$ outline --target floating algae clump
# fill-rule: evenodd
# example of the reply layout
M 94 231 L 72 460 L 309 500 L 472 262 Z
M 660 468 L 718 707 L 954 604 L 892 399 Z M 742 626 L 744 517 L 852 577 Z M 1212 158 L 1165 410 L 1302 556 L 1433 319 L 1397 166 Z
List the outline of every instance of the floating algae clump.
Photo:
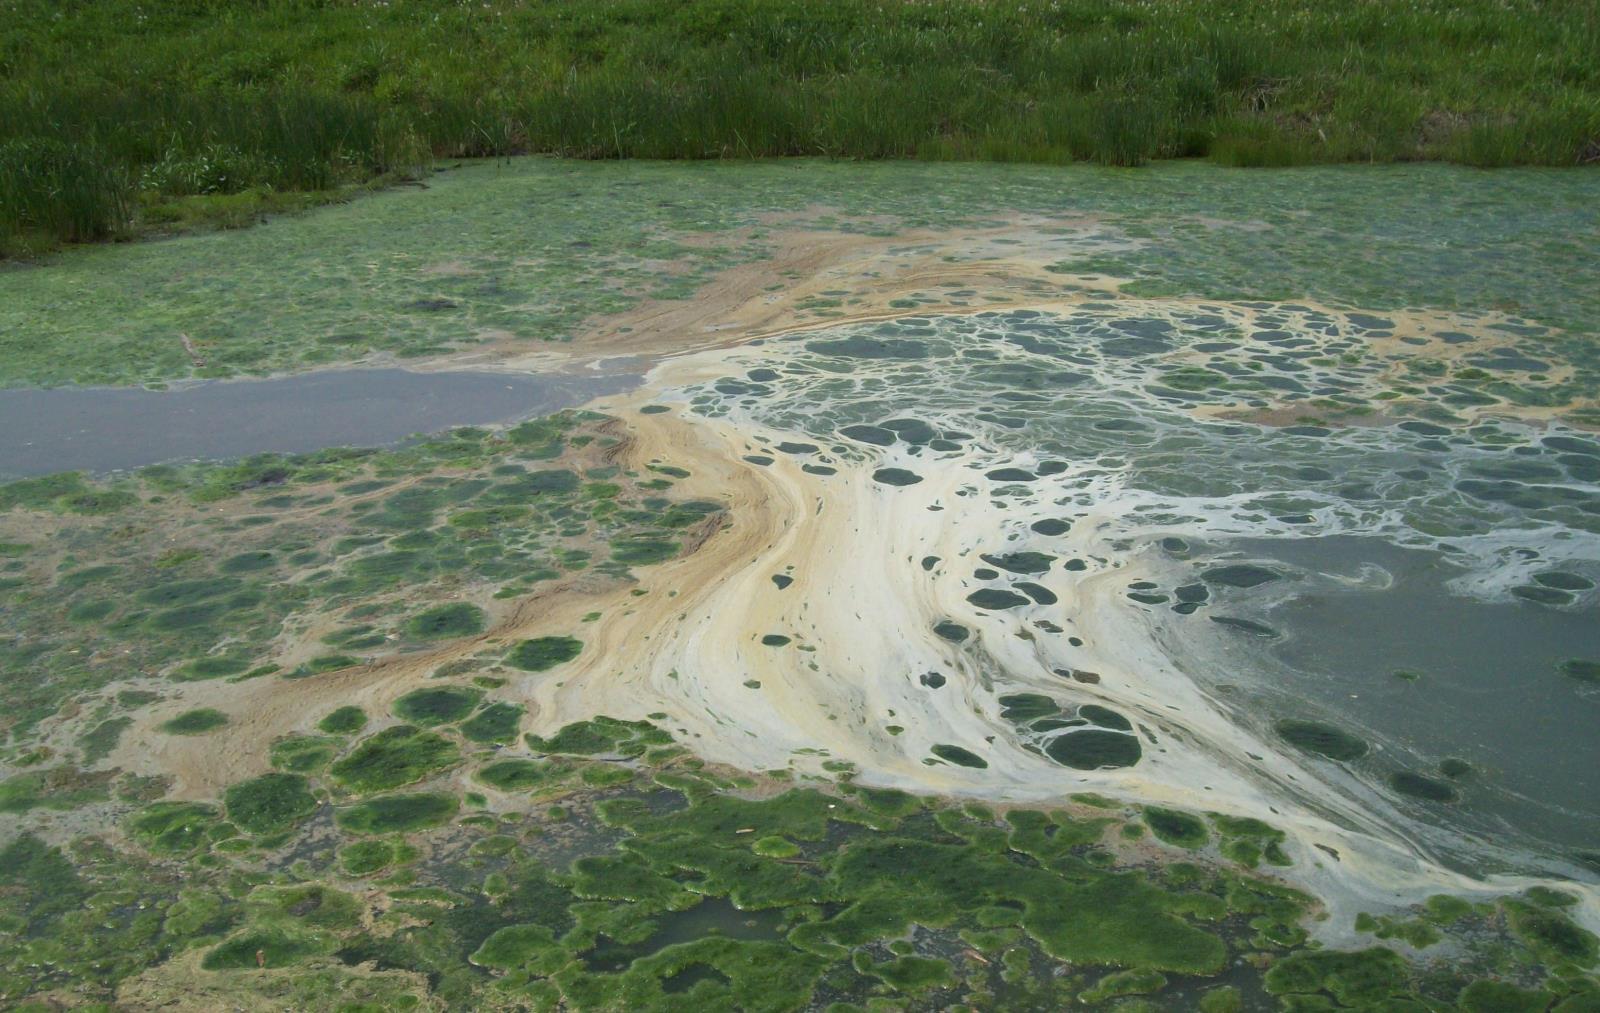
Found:
M 1137 738 L 1128 734 L 1098 729 L 1087 729 L 1066 732 L 1056 736 L 1045 747 L 1045 753 L 1057 763 L 1081 770 L 1135 766 L 1142 756 L 1142 749 Z
M 1157 838 L 1167 843 L 1190 849 L 1203 847 L 1210 838 L 1203 822 L 1197 817 L 1190 814 L 1160 807 L 1146 806 L 1143 811 L 1145 822 Z
M 318 729 L 331 734 L 352 734 L 364 728 L 369 720 L 361 708 L 353 705 L 346 705 L 338 708 L 331 712 L 318 723 Z
M 1032 600 L 1009 590 L 1003 589 L 985 588 L 969 594 L 966 599 L 976 607 L 989 610 L 1006 609 L 1029 605 Z
M 301 774 L 317 772 L 326 766 L 338 752 L 339 747 L 338 740 L 321 736 L 289 736 L 272 744 L 270 755 L 272 765 L 281 770 Z
M 1365 741 L 1334 726 L 1320 722 L 1305 720 L 1286 719 L 1278 722 L 1275 727 L 1278 734 L 1296 748 L 1339 761 L 1353 761 L 1367 754 L 1368 747 Z
M 127 827 L 131 834 L 153 851 L 168 853 L 185 853 L 193 850 L 205 842 L 210 830 L 217 822 L 217 810 L 212 806 L 200 803 L 180 802 L 159 802 L 145 808 L 129 819 Z
M 494 762 L 479 769 L 474 776 L 480 782 L 503 791 L 522 791 L 549 785 L 559 781 L 572 773 L 572 768 L 554 761 L 537 761 L 519 758 L 514 758 Z
M 1449 803 L 1459 800 L 1459 794 L 1456 789 L 1447 783 L 1427 776 L 1407 771 L 1398 771 L 1391 774 L 1388 779 L 1390 785 L 1395 791 L 1408 796 L 1429 801 Z
M 625 756 L 639 756 L 651 746 L 671 744 L 672 739 L 669 733 L 656 728 L 647 721 L 625 721 L 601 715 L 587 721 L 572 723 L 559 730 L 556 735 L 547 739 L 531 734 L 525 737 L 529 748 L 536 752 L 583 755 L 615 752 Z
M 201 967 L 207 970 L 253 970 L 259 967 L 277 968 L 296 964 L 308 957 L 327 952 L 328 943 L 314 935 L 292 931 L 285 928 L 261 928 L 235 936 L 208 952 L 201 962 Z
M 894 486 L 907 486 L 917 484 L 923 481 L 922 477 L 908 470 L 894 467 L 886 467 L 875 470 L 872 477 L 878 483 Z
M 229 719 L 227 715 L 213 708 L 200 708 L 185 712 L 159 725 L 159 730 L 173 735 L 195 735 L 209 733 L 228 724 Z
M 934 756 L 951 763 L 972 768 L 983 769 L 988 767 L 987 761 L 970 751 L 959 746 L 948 744 L 936 744 L 930 750 Z
M 1344 1006 L 1365 1007 L 1408 992 L 1409 977 L 1405 963 L 1396 952 L 1382 946 L 1355 952 L 1331 952 L 1309 951 L 1294 953 L 1274 965 L 1265 975 L 1265 987 L 1268 993 L 1279 996 L 1327 993 Z
M 335 820 L 339 827 L 356 834 L 377 834 L 410 832 L 443 824 L 453 817 L 458 809 L 458 802 L 453 796 L 434 793 L 418 793 L 377 797 L 336 811 Z
M 1600 661 L 1581 659 L 1571 659 L 1561 663 L 1558 670 L 1567 677 L 1581 683 L 1600 685 Z
M 430 726 L 456 722 L 466 717 L 477 705 L 483 694 L 481 690 L 468 687 L 438 687 L 415 690 L 398 698 L 393 705 L 394 713 L 403 720 L 424 726 Z
M 522 706 L 503 702 L 495 702 L 483 708 L 458 727 L 462 735 L 473 742 L 507 744 L 515 739 L 523 712 Z
M 405 628 L 408 634 L 419 639 L 438 639 L 470 635 L 482 632 L 486 623 L 486 616 L 482 609 L 469 603 L 452 603 L 434 607 L 416 615 L 407 621 Z
M 460 759 L 458 749 L 452 742 L 434 733 L 409 725 L 398 725 L 381 731 L 364 740 L 348 755 L 332 765 L 330 772 L 335 779 L 353 791 L 362 792 L 378 791 L 413 783 L 428 775 L 452 766 Z
M 568 636 L 548 636 L 523 641 L 507 655 L 506 662 L 514 667 L 529 671 L 544 671 L 572 660 L 581 652 L 582 644 L 578 639 Z
M 298 774 L 286 773 L 269 773 L 231 786 L 224 795 L 227 816 L 239 828 L 254 834 L 270 834 L 289 829 L 314 812 L 318 803 L 309 791 L 306 778 Z

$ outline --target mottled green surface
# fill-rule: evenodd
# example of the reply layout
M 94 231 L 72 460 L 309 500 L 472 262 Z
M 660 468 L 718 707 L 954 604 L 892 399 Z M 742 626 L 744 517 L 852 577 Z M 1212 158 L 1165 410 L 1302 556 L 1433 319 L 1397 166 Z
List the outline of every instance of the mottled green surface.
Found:
M 430 177 L 428 189 L 391 192 L 250 231 L 73 252 L 46 267 L 0 271 L 0 386 L 154 382 L 185 377 L 262 373 L 351 360 L 373 351 L 423 357 L 471 343 L 491 330 L 536 343 L 571 338 L 586 318 L 626 309 L 646 297 L 685 298 L 719 268 L 764 255 L 772 229 L 761 217 L 782 212 L 796 226 L 880 232 L 909 227 L 954 228 L 1032 214 L 1105 216 L 1095 243 L 1062 243 L 1059 270 L 1139 279 L 1135 291 L 1223 298 L 1309 298 L 1376 311 L 1414 305 L 1478 311 L 1499 309 L 1558 326 L 1592 331 L 1600 312 L 1600 271 L 1589 239 L 1600 224 L 1600 179 L 1593 172 L 1545 170 L 1486 173 L 1442 166 L 1231 171 L 1198 164 L 1169 164 L 1133 173 L 1095 168 L 800 161 L 749 164 L 587 163 L 529 159 L 452 170 Z M 195 368 L 181 341 L 186 333 L 206 362 Z M 684 240 L 711 231 L 710 243 Z
M 609 542 L 649 537 L 678 552 L 672 532 L 686 509 L 697 519 L 718 509 L 714 503 L 669 500 L 670 479 L 600 472 L 588 459 L 551 462 L 566 440 L 595 449 L 597 416 L 566 415 L 497 433 L 460 429 L 400 450 L 265 456 L 231 464 L 158 466 L 101 483 L 72 474 L 0 485 L 0 537 L 9 547 L 0 568 L 0 699 L 5 705 L 4 747 L 18 755 L 31 742 L 35 726 L 71 699 L 82 710 L 83 762 L 104 758 L 122 733 L 107 721 L 155 700 L 166 682 L 309 678 L 481 630 L 487 613 L 466 601 L 422 609 L 442 597 L 465 596 L 484 602 L 587 570 L 627 580 L 630 566 L 607 550 Z M 338 620 L 308 661 L 281 664 L 284 628 L 313 618 Z M 446 693 L 465 709 L 434 715 L 422 699 L 401 701 L 401 715 L 425 723 L 466 718 L 479 690 L 465 687 Z M 117 509 L 83 513 L 81 498 L 118 496 Z M 139 698 L 118 697 L 106 689 L 136 683 Z M 174 732 L 207 732 L 216 725 L 173 725 Z M 344 733 L 357 726 L 341 719 L 323 730 Z M 605 483 L 586 481 L 587 470 L 606 477 Z M 587 495 L 601 484 L 606 496 Z
M 1357 931 L 1410 942 L 1422 955 L 1407 957 L 1382 945 L 1329 950 L 1304 945 L 1310 898 L 1200 851 L 1191 860 L 1152 864 L 1136 850 L 1138 812 L 1092 797 L 1072 811 L 962 809 L 889 790 L 765 784 L 679 756 L 650 760 L 640 751 L 672 737 L 652 724 L 600 718 L 563 729 L 546 746 L 571 746 L 569 756 L 545 761 L 481 751 L 467 760 L 490 793 L 462 806 L 456 789 L 437 779 L 404 794 L 346 794 L 337 778 L 272 773 L 230 786 L 224 806 L 163 802 L 123 805 L 123 842 L 83 836 L 58 847 L 23 832 L 0 852 L 0 996 L 12 1003 L 64 985 L 93 1000 L 140 974 L 179 995 L 200 985 L 175 957 L 197 952 L 201 968 L 228 976 L 202 984 L 266 998 L 292 988 L 310 1006 L 363 995 L 389 1009 L 423 1000 L 466 1009 L 506 1004 L 533 1009 L 860 1009 L 891 1002 L 894 1009 L 1115 1007 L 1121 996 L 1147 995 L 1158 1009 L 1306 1009 L 1501 1009 L 1506 996 L 1535 993 L 1581 1005 L 1596 989 L 1597 941 L 1568 918 L 1572 897 L 1550 888 L 1476 903 L 1441 895 L 1402 916 L 1358 919 Z M 1225 838 L 1273 839 L 1267 824 L 1213 818 Z M 1145 809 L 1152 824 L 1204 831 L 1196 814 Z M 621 768 L 643 787 L 595 790 L 590 786 Z M 599 742 L 634 759 L 584 758 Z M 358 968 L 372 960 L 385 970 L 376 977 Z

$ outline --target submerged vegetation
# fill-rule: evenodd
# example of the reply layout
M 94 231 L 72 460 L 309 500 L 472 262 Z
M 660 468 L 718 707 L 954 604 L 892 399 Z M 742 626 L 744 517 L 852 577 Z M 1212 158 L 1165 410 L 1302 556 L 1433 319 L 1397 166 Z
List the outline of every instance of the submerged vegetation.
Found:
M 1593 58 L 1600 25 L 1592 5 L 1514 2 L 1325 4 L 1302 0 L 1006 2 L 951 0 L 901 5 L 839 0 L 546 3 L 301 3 L 143 5 L 128 1 L 64 6 L 44 0 L 9 0 L 0 32 L 0 247 L 17 253 L 201 220 L 241 224 L 261 210 L 320 200 L 344 186 L 408 175 L 431 159 L 546 152 L 592 158 L 702 158 L 806 155 L 1132 164 L 1151 158 L 1205 156 L 1228 166 L 1443 158 L 1478 165 L 1569 165 L 1600 156 L 1600 70 Z

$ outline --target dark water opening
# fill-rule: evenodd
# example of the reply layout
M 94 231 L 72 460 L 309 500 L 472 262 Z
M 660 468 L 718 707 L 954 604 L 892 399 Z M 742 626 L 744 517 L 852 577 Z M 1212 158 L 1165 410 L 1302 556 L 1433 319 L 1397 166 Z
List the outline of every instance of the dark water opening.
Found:
M 71 388 L 0 391 L 0 476 L 18 477 L 74 470 L 104 473 L 175 460 L 235 458 L 263 452 L 308 452 L 332 446 L 381 446 L 457 426 L 508 422 L 569 408 L 637 385 L 638 374 L 508 374 L 473 372 L 415 372 L 398 369 L 326 370 L 276 379 L 214 381 L 165 392 L 133 388 Z
M 604 973 L 616 973 L 626 968 L 636 959 L 653 954 L 671 945 L 690 942 L 710 936 L 720 936 L 733 939 L 770 941 L 778 938 L 784 911 L 780 909 L 741 911 L 725 898 L 708 898 L 693 907 L 682 911 L 668 912 L 655 917 L 656 931 L 641 943 L 625 945 L 603 936 L 597 946 L 582 958 L 589 970 Z
M 1394 747 L 1372 755 L 1375 768 L 1412 771 L 1452 784 L 1461 792 L 1460 812 L 1493 815 L 1520 830 L 1568 847 L 1589 847 L 1600 837 L 1600 694 L 1561 673 L 1560 664 L 1571 658 L 1600 658 L 1600 608 L 1591 600 L 1559 609 L 1525 601 L 1487 602 L 1452 592 L 1446 584 L 1463 572 L 1439 553 L 1398 547 L 1377 538 L 1339 536 L 1299 540 L 1249 540 L 1231 545 L 1255 558 L 1279 560 L 1309 573 L 1353 577 L 1365 566 L 1379 566 L 1393 578 L 1391 587 L 1350 586 L 1317 577 L 1278 585 L 1283 596 L 1266 611 L 1267 622 L 1286 635 L 1277 641 L 1258 641 L 1249 649 L 1267 653 L 1293 671 L 1292 685 L 1283 687 Z M 1451 778 L 1438 765 L 1449 758 L 1464 760 L 1474 769 Z

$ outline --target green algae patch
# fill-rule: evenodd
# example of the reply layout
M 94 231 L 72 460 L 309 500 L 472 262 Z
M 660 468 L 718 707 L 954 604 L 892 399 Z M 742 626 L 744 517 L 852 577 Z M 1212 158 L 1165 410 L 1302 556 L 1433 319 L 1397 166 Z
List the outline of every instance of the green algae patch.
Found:
M 1044 748 L 1045 754 L 1061 765 L 1080 770 L 1129 767 L 1137 764 L 1142 757 L 1142 749 L 1137 738 L 1129 734 L 1094 728 L 1064 732 L 1051 739 Z
M 565 962 L 566 951 L 557 945 L 554 934 L 548 926 L 535 924 L 518 924 L 498 928 L 466 959 L 476 966 L 506 971 L 518 969 L 533 963 L 544 964 L 540 958 L 553 957 L 555 966 Z
M 115 749 L 123 733 L 132 723 L 132 719 L 124 715 L 101 722 L 79 739 L 79 745 L 82 751 L 82 761 L 85 766 L 92 766 L 104 759 Z
M 1210 974 L 1221 968 L 1227 953 L 1221 938 L 1191 926 L 1167 910 L 1168 894 L 1134 874 L 1109 874 L 1074 884 L 1047 871 L 1019 867 L 1005 859 L 1003 850 L 989 850 L 975 843 L 961 846 L 900 839 L 864 842 L 848 849 L 835 863 L 833 875 L 845 893 L 862 897 L 833 918 L 797 929 L 791 937 L 798 945 L 814 947 L 826 941 L 855 946 L 877 935 L 893 935 L 912 922 L 927 925 L 949 924 L 959 913 L 1002 902 L 1019 905 L 1021 926 L 1052 956 L 1077 963 L 1135 965 L 1163 971 Z M 893 881 L 916 883 L 914 890 L 898 889 L 882 893 Z
M 276 563 L 276 556 L 271 550 L 256 550 L 236 554 L 223 560 L 217 567 L 221 572 L 227 574 L 239 574 L 255 572 L 272 568 Z
M 479 782 L 502 791 L 528 791 L 553 785 L 565 780 L 573 771 L 571 767 L 555 762 L 512 758 L 491 763 L 479 769 L 474 776 Z
M 415 849 L 397 840 L 378 838 L 357 841 L 339 848 L 338 857 L 341 869 L 348 875 L 361 877 L 369 876 L 416 857 Z
M 1144 820 L 1158 840 L 1187 849 L 1195 849 L 1205 846 L 1210 837 L 1202 820 L 1191 814 L 1155 806 L 1146 806 L 1143 810 Z
M 454 817 L 460 805 L 454 796 L 435 793 L 415 793 L 377 797 L 335 811 L 335 822 L 342 829 L 355 834 L 376 835 L 391 833 L 407 833 L 442 825 Z
M 1245 1008 L 1243 998 L 1239 988 L 1232 986 L 1222 986 L 1205 991 L 1201 996 L 1198 1005 L 1199 1013 L 1243 1013 Z
M 1549 963 L 1569 962 L 1583 968 L 1593 968 L 1600 959 L 1600 939 L 1557 910 L 1508 899 L 1502 903 L 1513 935 Z
M 422 726 L 431 726 L 458 722 L 471 713 L 483 696 L 482 691 L 474 687 L 448 687 L 426 688 L 413 691 L 398 698 L 393 705 L 393 712 L 403 720 Z
M 582 643 L 576 638 L 568 636 L 548 636 L 521 641 L 506 657 L 506 663 L 519 669 L 537 672 L 544 671 L 575 659 L 581 651 Z
M 1033 551 L 999 554 L 981 554 L 980 558 L 999 569 L 1021 575 L 1036 575 L 1046 573 L 1058 557 L 1045 553 Z
M 610 544 L 610 555 L 613 562 L 622 566 L 647 566 L 666 561 L 676 556 L 682 549 L 681 543 L 675 540 L 643 534 L 634 533 L 617 537 Z
M 1393 790 L 1400 794 L 1426 801 L 1445 803 L 1454 803 L 1460 799 L 1459 791 L 1446 782 L 1410 771 L 1396 771 L 1389 776 L 1388 783 Z
M 857 951 L 853 967 L 861 974 L 876 977 L 895 990 L 902 993 L 916 993 L 935 988 L 948 988 L 957 984 L 951 965 L 946 960 L 910 955 L 902 956 L 879 963 L 872 962 L 863 951 Z
M 414 638 L 427 640 L 451 638 L 479 634 L 486 628 L 487 616 L 478 606 L 467 603 L 451 603 L 431 608 L 411 617 L 405 624 L 405 632 Z
M 330 734 L 343 735 L 352 734 L 361 730 L 366 726 L 368 719 L 365 713 L 359 706 L 345 705 L 334 710 L 320 720 L 317 727 L 321 730 Z
M 1394 951 L 1382 946 L 1354 952 L 1330 952 L 1308 951 L 1294 953 L 1274 964 L 1265 975 L 1264 985 L 1268 993 L 1279 997 L 1288 996 L 1326 994 L 1344 1006 L 1364 1007 L 1407 995 L 1409 988 L 1409 973 L 1404 960 Z
M 522 706 L 504 702 L 495 702 L 483 708 L 459 726 L 460 733 L 470 741 L 485 743 L 508 744 L 515 740 L 524 710 Z
M 921 476 L 909 470 L 895 467 L 886 467 L 875 470 L 872 475 L 873 480 L 881 484 L 899 487 L 903 487 L 918 484 L 924 480 Z
M 1104 728 L 1127 732 L 1131 732 L 1133 727 L 1131 722 L 1124 716 L 1108 708 L 1095 704 L 1083 704 L 1078 709 L 1078 716 L 1087 720 L 1093 724 Z
M 1558 996 L 1545 989 L 1525 989 L 1506 982 L 1485 979 L 1470 983 L 1457 997 L 1457 1008 L 1463 1013 L 1542 1013 Z M 1556 1008 L 1569 1013 L 1576 1013 L 1580 1010 L 1600 1008 L 1600 1001 L 1590 996 L 1587 1005 L 1568 1003 Z
M 580 473 L 606 474 L 597 464 L 605 448 L 593 436 L 603 417 L 570 413 L 540 421 L 544 431 L 572 435 L 573 467 L 529 472 L 525 446 L 490 430 L 453 430 L 387 450 L 335 449 L 295 455 L 266 454 L 227 463 L 203 462 L 157 465 L 116 481 L 140 489 L 140 502 L 122 511 L 116 524 L 67 512 L 50 518 L 56 533 L 47 539 L 13 537 L 11 530 L 38 523 L 21 515 L 3 515 L 8 543 L 23 547 L 0 560 L 0 643 L 24 637 L 25 649 L 0 651 L 0 690 L 14 736 L 29 738 L 70 699 L 80 699 L 135 671 L 182 681 L 246 679 L 268 674 L 284 633 L 321 627 L 330 653 L 309 652 L 282 677 L 302 678 L 372 661 L 368 655 L 470 633 L 477 606 L 451 600 L 466 587 L 493 584 L 522 595 L 534 583 L 597 566 L 611 576 L 625 576 L 595 547 L 708 519 L 720 509 L 713 503 L 675 501 L 648 491 L 629 473 L 585 486 Z M 78 476 L 9 489 L 13 498 L 53 497 L 64 489 L 101 489 L 108 482 Z M 519 510 L 517 522 L 465 528 L 448 521 L 465 510 L 492 512 Z
M 1032 604 L 1031 599 L 1013 591 L 997 588 L 985 588 L 971 593 L 967 597 L 967 601 L 978 608 L 989 610 L 1002 610 L 1026 606 Z
M 167 841 L 163 855 L 207 855 L 176 870 L 186 898 L 167 907 L 123 889 L 89 901 L 77 883 L 92 873 L 95 846 L 73 845 L 75 863 L 26 840 L 5 849 L 0 879 L 14 903 L 14 865 L 60 881 L 61 907 L 88 906 L 99 934 L 125 911 L 160 911 L 218 971 L 280 966 L 311 974 L 329 955 L 346 964 L 374 961 L 432 979 L 431 998 L 447 1005 L 489 1007 L 513 995 L 552 1008 L 671 1008 L 691 1000 L 708 1008 L 800 1009 L 817 1002 L 944 1004 L 953 988 L 980 1008 L 1052 1008 L 1163 996 L 1172 976 L 1183 976 L 1181 1002 L 1215 1012 L 1239 1008 L 1228 989 L 1257 990 L 1263 965 L 1285 1008 L 1406 1008 L 1422 999 L 1448 1009 L 1471 981 L 1439 968 L 1424 975 L 1393 954 L 1306 949 L 1301 923 L 1314 901 L 1278 884 L 1198 861 L 1118 867 L 1121 820 L 1109 810 L 1089 820 L 1064 812 L 927 802 L 902 792 L 848 785 L 837 793 L 802 787 L 751 799 L 730 793 L 735 775 L 680 759 L 653 774 L 676 791 L 577 792 L 542 821 L 520 811 L 478 812 L 425 839 L 403 839 L 453 821 L 460 802 L 447 793 L 385 795 L 334 808 L 334 824 L 349 838 L 326 847 L 323 828 L 308 821 L 239 855 L 216 806 L 157 802 L 125 822 L 133 841 Z M 1593 957 L 1594 941 L 1570 922 L 1571 895 L 1548 889 L 1478 907 L 1448 898 L 1426 905 L 1481 932 L 1496 906 L 1515 927 L 1515 947 L 1501 954 L 1524 992 L 1539 992 L 1530 961 L 1537 951 L 1571 965 Z M 639 764 L 513 758 L 480 768 L 479 782 L 535 790 L 589 769 L 636 771 Z M 1271 841 L 1272 827 L 1207 814 L 1224 840 Z M 597 728 L 622 743 L 663 734 L 648 724 L 605 718 Z M 256 871 L 268 847 L 295 858 L 291 876 Z M 171 949 L 153 947 L 124 974 L 168 958 Z M 1576 987 L 1551 978 L 1544 991 L 1563 999 Z M 1477 1008 L 1512 994 L 1476 989 Z M 956 956 L 967 945 L 996 966 Z M 361 899 L 333 886 L 358 878 Z M 1228 970 L 1227 985 L 1200 980 Z
M 1131 995 L 1145 995 L 1160 991 L 1167 985 L 1168 979 L 1162 972 L 1146 969 L 1135 969 L 1116 972 L 1103 977 L 1091 988 L 1079 994 L 1079 1001 L 1088 1004 L 1098 1004 L 1114 998 Z
M 251 665 L 247 659 L 224 656 L 210 656 L 193 660 L 180 667 L 173 676 L 176 681 L 201 681 L 241 674 L 250 669 Z
M 978 769 L 985 769 L 989 766 L 986 760 L 974 753 L 962 747 L 950 744 L 936 744 L 929 750 L 933 755 L 941 760 L 966 767 Z
M 1292 719 L 1284 719 L 1276 723 L 1275 728 L 1278 735 L 1298 749 L 1330 759 L 1345 762 L 1356 760 L 1366 755 L 1369 747 L 1365 741 L 1335 726 L 1316 721 Z
M 270 761 L 275 768 L 292 773 L 303 774 L 317 773 L 327 766 L 339 750 L 339 740 L 330 737 L 316 736 L 289 736 L 274 742 L 270 750 Z
M 381 731 L 361 741 L 351 753 L 333 764 L 329 771 L 334 779 L 351 790 L 361 793 L 385 790 L 413 783 L 456 764 L 460 758 L 459 750 L 452 742 L 435 733 L 409 725 L 399 725 Z
M 538 753 L 582 755 L 617 753 L 627 756 L 641 756 L 649 747 L 669 745 L 672 740 L 670 734 L 658 729 L 647 721 L 625 721 L 601 715 L 589 720 L 566 725 L 549 739 L 530 734 L 524 738 L 530 749 Z
M 1292 866 L 1292 861 L 1282 847 L 1287 838 L 1285 832 L 1255 818 L 1231 816 L 1210 812 L 1211 822 L 1221 838 L 1220 850 L 1224 857 L 1252 869 L 1258 867 L 1263 859 L 1273 866 Z
M 1002 707 L 1001 715 L 1003 719 L 1017 723 L 1025 723 L 1034 719 L 1060 714 L 1060 707 L 1051 697 L 1036 693 L 1019 693 L 999 696 L 997 701 Z
M 291 966 L 308 958 L 326 953 L 330 948 L 330 941 L 314 935 L 277 928 L 264 928 L 243 933 L 230 939 L 208 952 L 201 961 L 201 967 L 208 971 L 227 970 L 254 970 L 265 967 L 276 968 Z
M 1248 564 L 1233 564 L 1207 569 L 1201 573 L 1202 579 L 1209 583 L 1238 588 L 1250 588 L 1281 579 L 1281 574 L 1269 568 Z
M 181 802 L 158 802 L 143 809 L 128 819 L 126 827 L 132 836 L 154 852 L 170 854 L 181 854 L 191 852 L 207 842 L 209 833 L 218 821 L 218 810 L 213 806 L 201 803 Z
M 1600 685 L 1600 661 L 1584 659 L 1570 659 L 1561 663 L 1558 667 L 1558 671 L 1564 676 L 1577 682 L 1592 685 Z
M 761 857 L 782 859 L 793 858 L 801 853 L 799 846 L 783 837 L 775 835 L 771 835 L 755 840 L 752 844 L 752 851 Z
M 263 835 L 279 833 L 292 828 L 313 813 L 317 807 L 317 801 L 310 791 L 305 776 L 291 773 L 269 773 L 229 787 L 223 796 L 227 817 L 238 827 L 252 834 Z
M 183 713 L 159 725 L 157 730 L 174 735 L 197 735 L 210 733 L 228 724 L 230 719 L 222 712 L 213 708 L 198 708 Z

